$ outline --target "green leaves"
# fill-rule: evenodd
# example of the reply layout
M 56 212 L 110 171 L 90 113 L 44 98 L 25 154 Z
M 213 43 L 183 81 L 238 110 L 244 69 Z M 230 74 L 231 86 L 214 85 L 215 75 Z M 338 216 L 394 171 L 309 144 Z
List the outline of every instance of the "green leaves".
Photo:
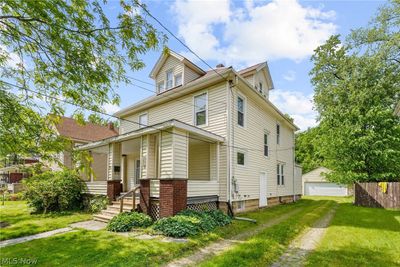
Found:
M 396 1 L 389 6 L 384 7 L 369 28 L 355 30 L 347 38 L 346 42 L 341 43 L 339 36 L 334 36 L 316 50 L 312 60 L 315 66 L 310 73 L 315 90 L 314 100 L 320 121 L 319 129 L 320 135 L 319 150 L 324 160 L 324 165 L 334 171 L 327 176 L 331 181 L 346 183 L 357 181 L 388 180 L 400 180 L 400 119 L 393 114 L 395 105 L 400 101 L 400 65 L 393 62 L 400 62 L 400 48 L 399 44 L 400 20 L 391 18 L 388 14 L 399 14 L 400 6 Z M 399 41 L 396 45 L 393 40 Z
M 87 110 L 102 111 L 105 104 L 118 104 L 120 99 L 115 90 L 115 85 L 121 82 L 129 82 L 125 74 L 128 68 L 134 71 L 146 66 L 139 56 L 163 45 L 166 37 L 152 26 L 141 14 L 135 1 L 121 1 L 121 12 L 103 12 L 110 7 L 103 1 L 88 1 L 84 0 L 64 1 L 60 0 L 26 1 L 5 0 L 0 7 L 0 79 L 21 86 L 15 87 L 0 83 L 1 96 L 7 95 L 8 102 L 12 101 L 36 118 L 29 123 L 37 127 L 36 135 L 41 131 L 47 131 L 40 122 L 47 112 L 57 115 L 63 115 L 65 107 L 61 101 L 66 101 L 83 107 L 79 108 L 74 107 L 76 113 L 84 114 Z M 29 128 L 21 124 L 28 123 L 22 119 L 8 124 L 17 140 L 25 139 L 23 135 L 19 136 L 18 128 Z M 2 101 L 1 113 L 11 118 L 14 113 L 7 108 L 11 105 L 4 106 Z M 8 138 L 2 138 L 8 148 L 14 144 Z M 25 91 L 24 86 L 42 94 Z M 26 99 L 17 98 L 21 93 L 26 95 Z M 1 135 L 7 134 L 2 127 Z

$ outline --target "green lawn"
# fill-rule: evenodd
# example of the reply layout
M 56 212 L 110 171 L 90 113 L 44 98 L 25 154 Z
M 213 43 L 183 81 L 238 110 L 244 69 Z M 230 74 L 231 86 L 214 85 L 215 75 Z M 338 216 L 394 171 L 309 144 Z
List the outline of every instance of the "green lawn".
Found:
M 139 240 L 129 237 L 122 236 L 104 231 L 81 231 L 72 232 L 44 239 L 38 240 L 3 248 L 1 252 L 3 258 L 11 257 L 37 259 L 39 266 L 53 266 L 57 265 L 66 266 L 157 266 L 182 256 L 186 255 L 207 244 L 220 238 L 225 238 L 230 237 L 242 232 L 256 228 L 260 223 L 264 223 L 273 218 L 296 209 L 300 212 L 314 208 L 328 201 L 301 200 L 298 203 L 279 206 L 256 212 L 249 213 L 241 215 L 259 220 L 257 224 L 241 221 L 235 221 L 229 226 L 217 229 L 211 233 L 201 235 L 191 239 L 186 243 L 168 243 L 155 240 Z
M 387 210 L 374 208 L 356 207 L 348 201 L 340 204 L 336 214 L 321 243 L 314 252 L 310 254 L 306 266 L 400 266 L 400 211 Z
M 0 240 L 2 240 L 20 237 L 65 227 L 71 223 L 91 219 L 91 214 L 75 212 L 71 212 L 42 214 L 30 214 L 30 210 L 25 201 L 6 201 L 4 206 L 0 205 L 0 221 L 8 223 L 10 225 L 4 228 L 0 228 Z
M 308 200 L 301 200 L 308 202 L 307 207 L 298 213 L 292 216 L 287 220 L 279 224 L 269 228 L 254 236 L 243 243 L 239 244 L 225 252 L 217 256 L 210 258 L 197 266 L 267 266 L 274 262 L 284 252 L 290 241 L 296 237 L 302 230 L 311 225 L 331 208 L 335 205 L 334 201 L 328 200 L 318 200 L 314 201 Z

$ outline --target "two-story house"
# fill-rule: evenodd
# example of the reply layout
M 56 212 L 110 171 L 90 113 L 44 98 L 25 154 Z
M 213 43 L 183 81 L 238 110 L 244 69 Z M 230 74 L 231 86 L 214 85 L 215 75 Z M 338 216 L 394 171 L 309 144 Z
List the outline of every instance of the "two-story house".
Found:
M 269 92 L 273 86 L 267 63 L 258 64 L 240 71 L 219 65 L 216 69 L 205 71 L 177 53 L 172 51 L 161 55 L 150 74 L 157 89 L 156 94 L 119 111 L 115 115 L 120 118 L 120 131 L 118 136 L 87 144 L 78 148 L 106 154 L 108 158 L 108 190 L 119 193 L 117 187 L 122 183 L 123 191 L 129 191 L 140 183 L 140 208 L 145 212 L 159 212 L 160 217 L 170 216 L 191 205 L 213 205 L 218 202 L 220 208 L 232 207 L 234 211 L 244 211 L 296 200 L 301 193 L 301 175 L 296 169 L 294 158 L 294 133 L 298 128 L 268 100 Z

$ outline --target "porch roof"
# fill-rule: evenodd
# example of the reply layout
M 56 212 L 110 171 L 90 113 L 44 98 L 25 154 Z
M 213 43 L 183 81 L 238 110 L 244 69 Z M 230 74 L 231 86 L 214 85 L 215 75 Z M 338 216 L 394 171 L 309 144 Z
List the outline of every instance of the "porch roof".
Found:
M 104 139 L 99 141 L 93 142 L 75 147 L 75 149 L 80 150 L 86 150 L 98 147 L 112 143 L 124 141 L 142 136 L 142 135 L 149 134 L 164 130 L 170 128 L 174 127 L 197 135 L 207 140 L 214 142 L 224 142 L 225 138 L 221 136 L 197 127 L 180 121 L 173 119 L 167 121 L 145 127 L 116 136 Z

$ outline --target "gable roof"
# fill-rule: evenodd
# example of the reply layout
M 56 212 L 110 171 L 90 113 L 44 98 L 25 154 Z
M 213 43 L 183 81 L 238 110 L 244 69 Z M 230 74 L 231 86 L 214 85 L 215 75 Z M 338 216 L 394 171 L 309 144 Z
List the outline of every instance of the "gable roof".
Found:
M 76 120 L 66 117 L 61 117 L 60 122 L 56 126 L 57 131 L 61 136 L 72 139 L 72 140 L 77 141 L 90 142 L 100 140 L 114 136 L 118 135 L 118 129 L 110 126 L 104 126 L 91 123 L 87 123 L 84 125 L 79 124 Z
M 186 58 L 179 54 L 171 50 L 168 50 L 168 52 L 163 52 L 157 61 L 150 73 L 149 77 L 153 79 L 154 79 L 169 56 L 171 56 L 175 58 L 196 72 L 201 75 L 207 74 L 206 73 L 206 72 Z
M 246 77 L 252 75 L 254 75 L 256 72 L 263 71 L 266 76 L 267 80 L 267 82 L 271 82 L 269 90 L 274 89 L 274 87 L 272 79 L 267 62 L 262 62 L 246 68 L 239 71 L 238 72 L 242 77 Z

